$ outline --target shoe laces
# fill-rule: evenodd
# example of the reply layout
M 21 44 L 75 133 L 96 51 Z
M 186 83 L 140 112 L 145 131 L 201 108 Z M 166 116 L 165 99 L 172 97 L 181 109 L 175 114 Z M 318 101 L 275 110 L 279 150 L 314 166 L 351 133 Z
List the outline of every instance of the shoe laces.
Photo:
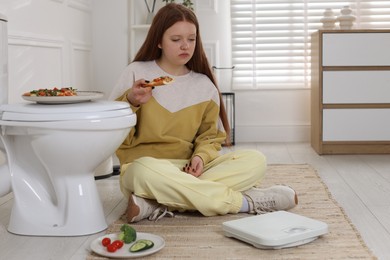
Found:
M 276 204 L 275 200 L 266 200 L 262 201 L 257 201 L 254 203 L 254 207 L 253 209 L 256 213 L 257 214 L 262 214 L 275 211 L 275 208 Z
M 152 220 L 156 222 L 162 218 L 166 216 L 173 217 L 175 217 L 174 216 L 173 212 L 169 211 L 166 206 L 161 206 L 157 208 L 156 208 L 148 218 L 150 220 Z

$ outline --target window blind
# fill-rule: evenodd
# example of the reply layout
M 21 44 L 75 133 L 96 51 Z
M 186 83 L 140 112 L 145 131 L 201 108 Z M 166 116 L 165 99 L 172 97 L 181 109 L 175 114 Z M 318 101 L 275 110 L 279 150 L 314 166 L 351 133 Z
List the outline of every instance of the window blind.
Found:
M 353 1 L 326 0 L 231 0 L 232 55 L 232 61 L 235 68 L 233 72 L 233 89 L 264 89 L 295 88 L 310 88 L 310 34 L 322 27 L 320 20 L 326 8 L 331 8 L 337 18 L 340 14 L 340 9 L 344 6 L 350 6 L 356 19 L 354 28 L 366 29 L 371 28 L 390 28 L 390 1 L 386 0 L 372 1 L 357 0 Z

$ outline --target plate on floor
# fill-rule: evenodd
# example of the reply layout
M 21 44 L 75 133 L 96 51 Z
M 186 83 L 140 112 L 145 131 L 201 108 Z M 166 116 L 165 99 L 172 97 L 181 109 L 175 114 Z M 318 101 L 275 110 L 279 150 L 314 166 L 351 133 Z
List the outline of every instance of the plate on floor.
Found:
M 102 92 L 96 91 L 77 91 L 77 95 L 73 96 L 26 96 L 22 95 L 22 98 L 26 100 L 43 104 L 67 104 L 83 102 L 96 100 L 97 99 L 103 98 L 104 94 Z
M 163 238 L 157 235 L 152 234 L 148 233 L 137 232 L 137 240 L 142 239 L 146 239 L 150 240 L 154 242 L 154 246 L 151 248 L 144 251 L 137 252 L 133 253 L 128 250 L 135 242 L 128 244 L 124 244 L 123 247 L 112 253 L 107 251 L 107 250 L 102 244 L 103 238 L 108 237 L 113 241 L 118 238 L 119 233 L 107 234 L 96 239 L 91 243 L 91 249 L 94 253 L 110 258 L 134 258 L 141 257 L 153 254 L 161 250 L 165 246 L 165 242 Z

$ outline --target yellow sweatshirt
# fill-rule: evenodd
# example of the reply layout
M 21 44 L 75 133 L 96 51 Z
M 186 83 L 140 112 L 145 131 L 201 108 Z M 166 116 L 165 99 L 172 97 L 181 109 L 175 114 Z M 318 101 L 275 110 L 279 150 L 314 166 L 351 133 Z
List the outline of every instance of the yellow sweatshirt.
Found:
M 166 75 L 175 78 L 173 83 L 153 89 L 153 96 L 147 103 L 137 107 L 132 107 L 133 111 L 137 116 L 137 124 L 131 131 L 117 151 L 117 155 L 120 161 L 121 165 L 129 163 L 138 158 L 146 156 L 168 159 L 189 159 L 196 155 L 201 157 L 205 165 L 217 157 L 226 136 L 219 115 L 219 95 L 216 88 L 206 75 L 192 72 L 182 76 L 173 76 L 165 72 L 153 61 L 147 62 L 133 62 L 125 69 L 113 91 L 110 98 L 121 101 L 128 102 L 126 95 L 134 81 L 141 79 L 149 80 Z

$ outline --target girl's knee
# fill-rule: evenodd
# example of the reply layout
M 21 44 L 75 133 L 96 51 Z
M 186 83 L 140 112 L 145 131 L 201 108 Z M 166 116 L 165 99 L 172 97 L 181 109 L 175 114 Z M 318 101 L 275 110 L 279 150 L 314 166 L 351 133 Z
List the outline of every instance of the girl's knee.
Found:
M 138 175 L 139 174 L 143 174 L 149 169 L 148 165 L 153 165 L 153 162 L 157 159 L 150 157 L 142 157 L 133 161 L 127 168 L 125 174 L 130 174 L 134 176 Z
M 256 160 L 262 163 L 266 163 L 266 158 L 264 154 L 259 151 L 255 150 L 249 150 L 248 153 L 252 154 L 250 155 L 254 157 L 254 160 Z
M 236 156 L 238 156 L 242 158 L 245 158 L 245 160 L 249 161 L 252 163 L 256 163 L 260 165 L 266 165 L 266 158 L 264 154 L 257 150 L 251 149 L 247 149 L 249 150 L 240 150 L 236 152 Z

